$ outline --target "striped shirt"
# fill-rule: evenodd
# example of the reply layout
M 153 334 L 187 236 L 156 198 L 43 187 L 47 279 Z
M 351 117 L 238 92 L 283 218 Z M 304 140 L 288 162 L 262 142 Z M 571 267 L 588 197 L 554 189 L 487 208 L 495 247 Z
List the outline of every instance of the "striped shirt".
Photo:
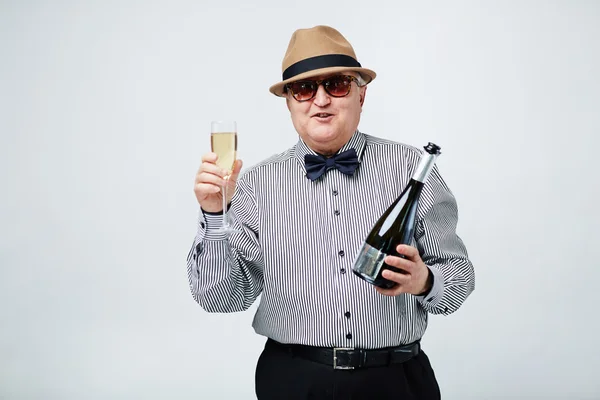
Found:
M 280 342 L 332 347 L 377 348 L 411 343 L 423 337 L 427 324 L 428 313 L 448 315 L 457 310 L 474 289 L 474 270 L 462 240 L 456 235 L 457 209 L 455 199 L 435 165 L 424 186 L 419 203 L 413 243 L 434 276 L 432 289 L 424 296 L 405 294 L 393 297 L 379 294 L 374 287 L 351 272 L 354 259 L 373 225 L 406 186 L 423 153 L 421 149 L 368 135 L 357 130 L 340 152 L 354 147 L 361 163 L 351 177 L 332 168 L 314 182 L 305 177 L 304 154 L 315 154 L 301 139 L 291 149 L 260 162 L 240 175 L 228 214 L 239 232 L 228 237 L 214 231 L 221 224 L 221 216 L 199 212 L 198 230 L 187 260 L 190 289 L 195 301 L 208 312 L 228 313 L 246 310 L 261 296 L 253 322 L 255 332 Z

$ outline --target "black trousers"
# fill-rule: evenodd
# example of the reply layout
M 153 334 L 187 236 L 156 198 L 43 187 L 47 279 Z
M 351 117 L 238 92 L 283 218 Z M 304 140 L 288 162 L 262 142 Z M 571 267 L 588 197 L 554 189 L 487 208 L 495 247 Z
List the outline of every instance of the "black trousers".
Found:
M 386 400 L 390 399 L 405 400 L 439 400 L 441 396 L 436 377 L 426 354 L 422 351 L 415 357 L 403 363 L 380 367 L 350 370 L 334 370 L 333 367 L 296 357 L 280 347 L 270 345 L 268 341 L 258 360 L 255 378 L 255 389 L 258 400 L 304 400 L 308 399 L 321 400 Z

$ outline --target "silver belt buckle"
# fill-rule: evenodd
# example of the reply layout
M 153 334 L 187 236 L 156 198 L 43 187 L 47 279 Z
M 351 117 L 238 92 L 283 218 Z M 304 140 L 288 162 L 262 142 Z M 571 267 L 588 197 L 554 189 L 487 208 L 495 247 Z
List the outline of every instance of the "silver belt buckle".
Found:
M 333 348 L 333 368 L 339 370 L 350 370 L 355 368 L 351 366 L 341 366 L 337 365 L 337 351 L 350 350 L 354 350 L 354 348 Z

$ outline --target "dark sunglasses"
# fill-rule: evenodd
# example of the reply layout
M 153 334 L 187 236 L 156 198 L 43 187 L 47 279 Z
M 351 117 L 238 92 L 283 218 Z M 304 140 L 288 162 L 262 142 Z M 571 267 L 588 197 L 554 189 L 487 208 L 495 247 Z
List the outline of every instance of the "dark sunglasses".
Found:
M 320 80 L 303 80 L 285 84 L 286 90 L 290 91 L 295 100 L 301 102 L 311 100 L 317 93 L 319 85 L 322 84 L 326 92 L 333 97 L 342 97 L 346 96 L 350 93 L 352 81 L 356 82 L 357 85 L 360 86 L 359 80 L 353 76 L 345 75 L 337 75 Z

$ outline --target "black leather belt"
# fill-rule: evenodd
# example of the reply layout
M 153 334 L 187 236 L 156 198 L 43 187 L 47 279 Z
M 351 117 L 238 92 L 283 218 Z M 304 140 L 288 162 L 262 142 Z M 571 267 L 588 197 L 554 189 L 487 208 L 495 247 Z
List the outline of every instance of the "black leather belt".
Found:
M 420 343 L 419 341 L 406 345 L 395 347 L 380 349 L 327 348 L 307 346 L 296 344 L 283 344 L 268 338 L 267 346 L 273 346 L 284 350 L 295 356 L 331 366 L 335 369 L 352 369 L 384 366 L 406 362 L 415 356 L 420 353 Z

